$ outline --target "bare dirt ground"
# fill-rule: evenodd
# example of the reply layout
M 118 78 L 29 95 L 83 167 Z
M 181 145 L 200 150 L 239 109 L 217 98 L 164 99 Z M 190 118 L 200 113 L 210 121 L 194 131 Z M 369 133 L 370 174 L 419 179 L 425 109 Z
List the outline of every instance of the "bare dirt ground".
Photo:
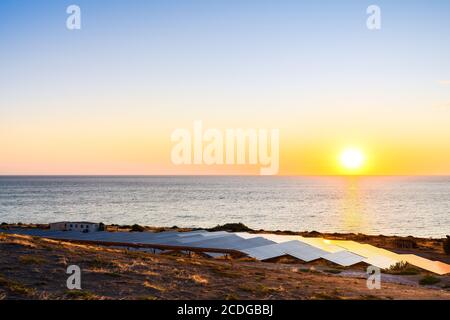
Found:
M 431 287 L 419 285 L 417 280 L 424 275 L 395 276 L 405 279 L 405 284 L 383 281 L 381 290 L 368 290 L 366 284 L 366 280 L 359 275 L 353 275 L 348 270 L 344 271 L 326 265 L 308 266 L 293 264 L 289 261 L 280 261 L 273 263 L 242 260 L 224 260 L 210 259 L 198 256 L 186 256 L 178 254 L 160 255 L 94 246 L 81 245 L 35 237 L 0 234 L 0 299 L 450 299 L 449 277 L 439 277 L 440 283 Z M 82 273 L 82 290 L 68 290 L 66 286 L 66 267 L 74 264 L 80 266 Z

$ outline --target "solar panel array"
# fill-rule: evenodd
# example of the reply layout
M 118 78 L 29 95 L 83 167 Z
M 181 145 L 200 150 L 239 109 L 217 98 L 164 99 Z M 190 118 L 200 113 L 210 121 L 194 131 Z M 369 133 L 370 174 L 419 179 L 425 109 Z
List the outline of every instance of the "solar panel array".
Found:
M 309 238 L 293 235 L 257 234 L 242 232 L 232 233 L 223 231 L 211 232 L 204 230 L 199 230 L 188 232 L 169 231 L 165 232 L 99 232 L 83 233 L 76 231 L 58 231 L 38 229 L 20 229 L 6 230 L 0 229 L 1 232 L 70 240 L 83 240 L 138 244 L 150 244 L 182 247 L 220 249 L 231 249 L 239 251 L 251 257 L 262 261 L 286 255 L 294 257 L 304 262 L 309 262 L 322 259 L 338 265 L 346 267 L 361 263 L 372 265 L 383 269 L 387 269 L 399 262 L 405 262 L 431 272 L 442 275 L 450 273 L 450 265 L 410 254 L 399 254 L 367 244 L 362 244 L 354 241 L 342 240 L 331 240 L 320 238 Z M 223 256 L 225 254 L 204 252 L 213 257 Z

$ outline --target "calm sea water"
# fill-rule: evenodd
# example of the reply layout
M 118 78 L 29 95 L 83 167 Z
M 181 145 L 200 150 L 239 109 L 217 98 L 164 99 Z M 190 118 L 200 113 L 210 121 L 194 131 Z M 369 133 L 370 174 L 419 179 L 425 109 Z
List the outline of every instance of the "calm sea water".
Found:
M 242 222 L 252 228 L 278 230 L 337 232 L 355 232 L 390 235 L 394 234 L 433 237 L 441 237 L 450 233 L 450 177 L 242 177 L 156 177 L 0 177 L 0 222 L 22 222 L 45 223 L 61 220 L 86 220 L 122 224 L 139 224 L 157 226 L 209 227 L 230 222 Z

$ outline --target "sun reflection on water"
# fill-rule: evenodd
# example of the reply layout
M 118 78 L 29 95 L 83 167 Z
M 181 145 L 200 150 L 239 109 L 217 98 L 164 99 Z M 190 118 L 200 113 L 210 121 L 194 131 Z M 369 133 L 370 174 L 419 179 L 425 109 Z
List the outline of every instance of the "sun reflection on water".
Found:
M 342 219 L 342 229 L 350 232 L 361 233 L 367 232 L 368 228 L 368 222 L 367 218 L 364 213 L 364 192 L 361 186 L 361 177 L 350 176 L 352 177 L 347 177 L 343 186 L 342 209 L 343 214 Z

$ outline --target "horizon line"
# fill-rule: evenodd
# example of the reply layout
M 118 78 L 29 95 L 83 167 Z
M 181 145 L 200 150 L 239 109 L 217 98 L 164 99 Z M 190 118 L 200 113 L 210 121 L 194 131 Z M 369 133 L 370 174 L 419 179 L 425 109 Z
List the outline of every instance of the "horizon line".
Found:
M 0 177 L 203 177 L 274 177 L 450 177 L 450 174 L 287 174 L 269 175 L 247 174 L 0 174 Z

